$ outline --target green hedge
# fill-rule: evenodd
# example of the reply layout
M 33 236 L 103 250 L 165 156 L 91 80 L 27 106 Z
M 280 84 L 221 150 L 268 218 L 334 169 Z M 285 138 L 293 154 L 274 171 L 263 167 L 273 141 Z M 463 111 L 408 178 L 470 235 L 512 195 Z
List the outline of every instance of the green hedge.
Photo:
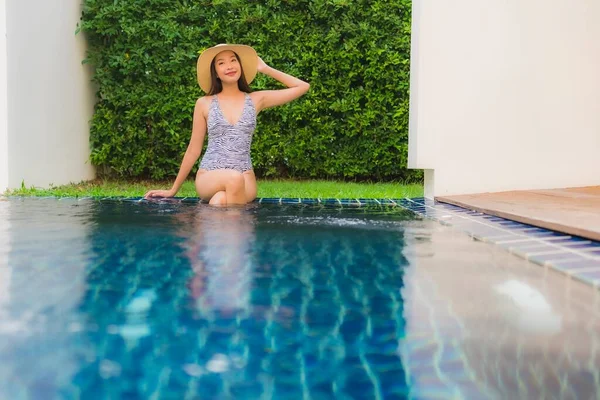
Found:
M 99 98 L 91 126 L 92 161 L 102 173 L 128 177 L 166 178 L 176 175 L 189 139 L 195 100 L 203 94 L 196 83 L 196 61 L 200 51 L 217 43 L 242 43 L 252 45 L 268 64 L 312 83 L 310 92 L 296 102 L 260 113 L 252 149 L 253 163 L 258 176 L 277 177 L 395 180 L 420 179 L 422 172 L 407 170 L 407 148 L 411 1 L 406 0 L 267 0 L 260 2 L 233 0 L 85 0 L 81 27 L 89 43 L 88 62 L 94 66 Z M 252 85 L 254 90 L 282 87 L 267 76 L 259 76 Z

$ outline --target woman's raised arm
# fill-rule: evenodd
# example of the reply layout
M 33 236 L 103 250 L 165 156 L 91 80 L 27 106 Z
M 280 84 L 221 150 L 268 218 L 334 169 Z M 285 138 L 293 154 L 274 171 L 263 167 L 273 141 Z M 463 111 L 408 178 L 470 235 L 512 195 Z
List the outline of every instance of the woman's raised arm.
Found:
M 269 66 L 259 57 L 258 62 L 258 71 L 275 79 L 285 85 L 288 88 L 277 90 L 267 90 L 256 92 L 257 113 L 264 109 L 288 103 L 298 98 L 307 93 L 310 87 L 310 84 L 297 78 L 283 72 L 275 69 Z

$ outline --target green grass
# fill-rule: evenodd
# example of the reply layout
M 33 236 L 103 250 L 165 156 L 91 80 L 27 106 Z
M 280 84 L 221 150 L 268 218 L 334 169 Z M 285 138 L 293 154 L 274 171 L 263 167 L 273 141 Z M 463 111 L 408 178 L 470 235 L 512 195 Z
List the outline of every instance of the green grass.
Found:
M 423 195 L 423 187 L 419 184 L 387 183 L 362 183 L 327 181 L 260 180 L 258 180 L 258 197 L 269 198 L 348 198 L 352 199 L 359 198 L 392 198 L 419 197 Z M 4 195 L 13 196 L 34 196 L 79 197 L 142 197 L 147 190 L 154 189 L 168 189 L 172 182 L 154 182 L 148 181 L 132 182 L 113 180 L 98 180 L 53 187 L 48 189 L 32 188 L 23 187 L 19 189 L 7 191 Z M 193 181 L 186 181 L 178 193 L 176 197 L 196 197 Z
M 423 195 L 423 186 L 419 184 L 385 183 L 362 183 L 346 182 L 324 181 L 259 181 L 258 186 L 258 191 L 259 197 L 268 197 L 307 198 L 349 198 L 353 199 L 360 198 L 392 198 L 419 197 Z

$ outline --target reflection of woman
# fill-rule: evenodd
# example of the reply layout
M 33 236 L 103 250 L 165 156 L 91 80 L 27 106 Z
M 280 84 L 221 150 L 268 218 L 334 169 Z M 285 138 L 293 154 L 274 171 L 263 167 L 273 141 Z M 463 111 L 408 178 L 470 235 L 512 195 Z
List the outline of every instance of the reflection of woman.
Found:
M 250 149 L 254 130 L 256 126 L 256 115 L 264 109 L 288 103 L 305 94 L 309 88 L 309 84 L 299 79 L 266 65 L 251 47 L 242 45 L 218 45 L 204 51 L 200 56 L 198 62 L 198 82 L 207 95 L 197 100 L 193 118 L 193 127 L 190 142 L 182 162 L 179 173 L 172 187 L 167 190 L 152 190 L 146 193 L 144 197 L 174 197 L 200 155 L 206 133 L 208 133 L 208 145 L 196 177 L 196 190 L 200 198 L 214 205 L 244 204 L 255 199 L 257 194 L 256 181 L 250 156 Z M 249 85 L 258 72 L 263 73 L 284 84 L 287 88 L 278 90 L 266 90 L 251 92 Z
M 191 294 L 195 301 L 199 311 L 203 313 L 218 312 L 228 314 L 247 309 L 250 305 L 250 292 L 252 268 L 252 256 L 251 252 L 254 242 L 254 216 L 251 210 L 207 207 L 199 204 L 194 210 L 195 215 L 189 231 L 184 232 L 187 238 L 183 245 L 186 249 L 186 254 L 194 272 L 190 285 Z

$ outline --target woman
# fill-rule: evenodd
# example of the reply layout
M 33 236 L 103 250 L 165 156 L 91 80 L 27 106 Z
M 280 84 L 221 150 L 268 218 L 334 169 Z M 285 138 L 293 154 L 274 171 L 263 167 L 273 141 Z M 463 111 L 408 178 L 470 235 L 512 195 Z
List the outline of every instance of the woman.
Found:
M 193 117 L 192 135 L 178 174 L 170 190 L 151 190 L 145 194 L 144 198 L 174 197 L 200 156 L 205 136 L 208 131 L 208 145 L 196 176 L 195 184 L 198 197 L 212 205 L 224 205 L 245 204 L 254 200 L 257 194 L 256 178 L 252 168 L 250 149 L 252 138 L 256 125 L 256 115 L 262 110 L 290 102 L 300 97 L 308 91 L 310 84 L 266 65 L 251 47 L 244 45 L 229 45 L 221 44 L 205 50 L 198 59 L 197 71 L 199 85 L 207 95 L 197 100 Z M 268 75 L 285 85 L 287 89 L 251 92 L 249 85 L 258 72 Z

